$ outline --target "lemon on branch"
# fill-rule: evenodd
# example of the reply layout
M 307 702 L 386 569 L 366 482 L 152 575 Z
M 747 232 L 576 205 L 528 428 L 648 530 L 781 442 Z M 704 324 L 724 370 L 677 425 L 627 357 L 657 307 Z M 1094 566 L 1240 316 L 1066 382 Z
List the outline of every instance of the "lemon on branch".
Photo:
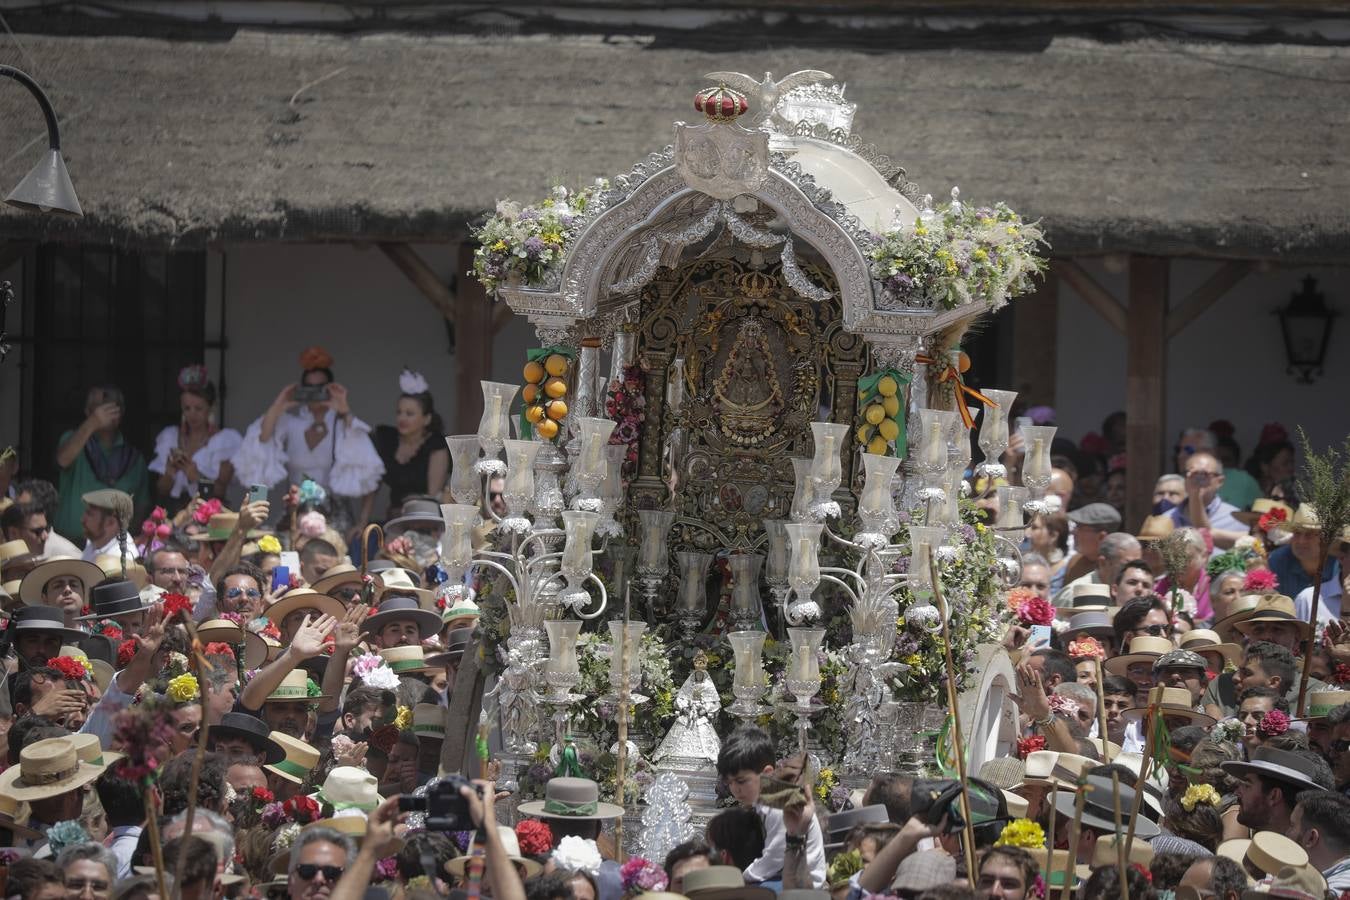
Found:
M 881 437 L 876 435 L 867 445 L 867 452 L 877 455 L 884 455 L 888 449 L 888 443 Z
M 896 395 L 899 385 L 894 377 L 887 375 L 879 379 L 877 383 L 877 391 L 884 397 L 891 397 Z
M 883 398 L 882 403 L 883 409 L 887 416 L 894 418 L 899 414 L 900 408 L 900 401 L 897 395 L 892 395 Z
M 522 400 L 526 405 L 535 403 L 539 396 L 539 389 L 537 384 L 527 383 L 522 387 Z
M 864 412 L 864 417 L 868 424 L 877 425 L 885 418 L 885 412 L 881 404 L 874 403 L 867 406 Z
M 538 423 L 535 427 L 536 432 L 542 437 L 546 439 L 552 439 L 559 433 L 559 426 L 557 422 L 546 418 Z
M 873 434 L 874 430 L 872 426 L 864 424 L 858 427 L 856 431 L 856 438 L 859 444 L 867 445 Z
M 536 424 L 542 421 L 545 417 L 545 410 L 543 406 L 537 405 L 531 405 L 526 407 L 525 414 L 526 420 L 532 424 Z
M 568 407 L 564 401 L 555 399 L 546 403 L 547 418 L 557 421 L 565 417 L 568 411 Z
M 881 421 L 878 426 L 878 432 L 881 437 L 888 442 L 896 440 L 899 434 L 899 428 L 898 424 L 894 419 L 886 418 Z

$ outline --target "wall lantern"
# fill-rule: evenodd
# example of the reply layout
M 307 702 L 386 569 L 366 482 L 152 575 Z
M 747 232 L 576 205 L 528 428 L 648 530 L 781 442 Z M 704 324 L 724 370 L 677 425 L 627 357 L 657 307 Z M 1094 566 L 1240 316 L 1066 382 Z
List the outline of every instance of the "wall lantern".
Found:
M 0 65 L 0 77 L 12 78 L 26 87 L 38 101 L 46 121 L 49 144 L 49 150 L 6 198 L 5 202 L 16 208 L 77 218 L 83 214 L 60 151 L 60 137 L 56 116 L 50 101 L 37 82 L 24 72 L 11 66 Z
M 1313 375 L 1322 375 L 1333 319 L 1340 314 L 1326 306 L 1324 295 L 1316 289 L 1316 278 L 1305 276 L 1301 290 L 1292 295 L 1288 304 L 1274 313 L 1280 320 L 1287 361 L 1287 373 L 1296 374 L 1298 383 L 1309 384 L 1313 382 Z

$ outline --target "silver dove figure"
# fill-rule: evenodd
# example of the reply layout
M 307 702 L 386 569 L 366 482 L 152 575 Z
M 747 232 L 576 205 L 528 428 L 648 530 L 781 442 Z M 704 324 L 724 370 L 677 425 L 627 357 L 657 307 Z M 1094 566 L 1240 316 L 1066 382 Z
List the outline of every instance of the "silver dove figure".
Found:
M 763 81 L 757 82 L 750 76 L 737 72 L 716 72 L 705 74 L 705 78 L 745 93 L 750 101 L 752 113 L 756 115 L 756 127 L 763 131 L 774 132 L 773 116 L 783 96 L 796 88 L 825 81 L 833 81 L 834 77 L 825 71 L 807 69 L 797 71 L 775 81 L 771 72 L 765 72 Z

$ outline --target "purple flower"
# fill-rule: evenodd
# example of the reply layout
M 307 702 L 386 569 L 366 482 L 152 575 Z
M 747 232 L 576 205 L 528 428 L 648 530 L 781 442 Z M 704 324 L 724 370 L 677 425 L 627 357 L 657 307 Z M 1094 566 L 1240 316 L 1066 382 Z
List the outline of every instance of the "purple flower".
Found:
M 905 656 L 918 652 L 920 645 L 917 639 L 907 633 L 903 633 L 898 639 L 896 643 L 896 652 Z
M 907 574 L 910 566 L 910 557 L 902 556 L 896 559 L 892 569 L 892 574 Z
M 575 217 L 569 214 L 563 214 L 559 217 L 559 221 L 562 226 L 566 228 L 571 226 L 575 220 Z
M 523 246 L 529 258 L 534 259 L 538 257 L 545 249 L 545 245 L 541 238 L 537 236 L 532 236 L 526 239 Z
M 520 212 L 518 216 L 518 221 L 534 221 L 539 218 L 539 214 L 537 210 L 532 207 L 527 207 Z
M 962 539 L 967 543 L 973 543 L 976 537 L 976 532 L 973 526 L 969 524 L 964 524 L 959 528 Z
M 533 781 L 542 784 L 546 782 L 550 779 L 552 773 L 549 767 L 542 763 L 535 763 L 528 768 L 527 773 L 528 777 Z
M 459 849 L 461 853 L 467 852 L 475 832 L 470 830 L 468 831 L 459 831 L 451 833 L 451 838 L 454 843 Z
M 907 273 L 897 273 L 886 280 L 885 284 L 888 290 L 895 294 L 903 296 L 913 289 L 914 285 L 913 279 Z

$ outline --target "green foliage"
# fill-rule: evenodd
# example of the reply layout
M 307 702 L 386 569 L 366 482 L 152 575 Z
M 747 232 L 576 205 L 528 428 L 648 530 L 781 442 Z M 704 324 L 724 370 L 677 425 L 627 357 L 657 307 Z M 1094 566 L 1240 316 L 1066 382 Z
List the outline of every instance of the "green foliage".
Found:
M 1341 448 L 1329 447 L 1321 454 L 1314 450 L 1301 425 L 1298 430 L 1304 460 L 1302 471 L 1298 479 L 1299 495 L 1304 502 L 1311 504 L 1316 511 L 1321 533 L 1322 548 L 1326 549 L 1341 538 L 1342 532 L 1350 522 L 1350 434 L 1345 438 Z

